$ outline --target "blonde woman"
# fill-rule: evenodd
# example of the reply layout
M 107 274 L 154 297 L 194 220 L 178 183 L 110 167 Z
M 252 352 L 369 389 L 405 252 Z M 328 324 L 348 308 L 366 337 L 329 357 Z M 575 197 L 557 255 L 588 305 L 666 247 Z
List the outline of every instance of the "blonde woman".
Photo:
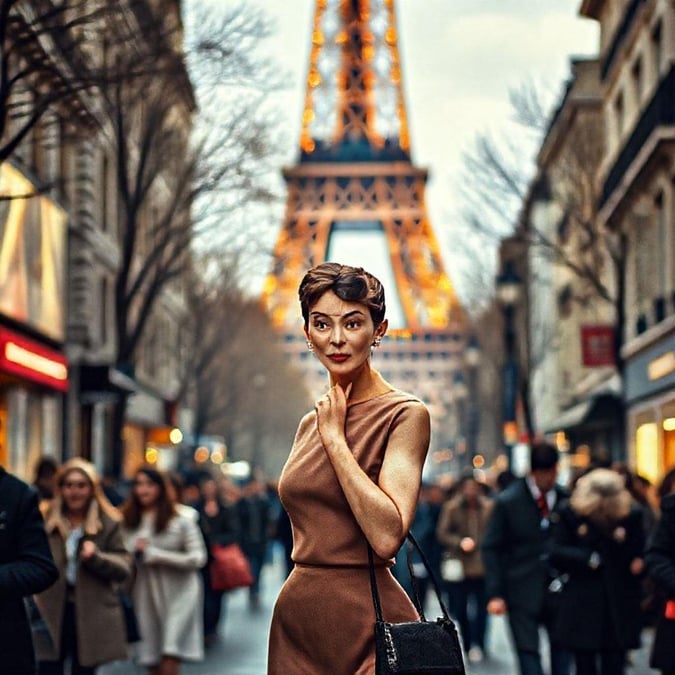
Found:
M 118 587 L 130 574 L 132 561 L 124 546 L 120 528 L 121 516 L 104 496 L 95 467 L 84 459 L 74 458 L 63 464 L 57 475 L 54 497 L 45 507 L 45 524 L 51 552 L 60 574 L 54 585 L 34 598 L 48 626 L 54 649 L 52 653 L 38 652 L 40 675 L 63 675 L 66 662 L 71 661 L 71 675 L 93 675 L 97 665 L 128 657 L 124 621 L 118 597 Z

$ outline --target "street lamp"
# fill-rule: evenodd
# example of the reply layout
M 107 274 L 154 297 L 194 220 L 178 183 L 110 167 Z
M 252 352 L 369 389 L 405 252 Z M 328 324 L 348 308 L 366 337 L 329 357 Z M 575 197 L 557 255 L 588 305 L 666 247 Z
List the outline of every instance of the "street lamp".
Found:
M 505 358 L 503 376 L 504 395 L 503 400 L 503 440 L 510 468 L 512 448 L 517 440 L 516 425 L 516 405 L 518 385 L 518 366 L 516 354 L 514 313 L 516 305 L 519 299 L 522 286 L 522 280 L 515 271 L 512 260 L 506 260 L 502 272 L 496 279 L 497 296 L 502 307 L 504 316 Z
M 477 338 L 472 334 L 464 350 L 464 360 L 467 366 L 468 378 L 468 393 L 469 397 L 467 427 L 467 451 L 472 465 L 474 457 L 477 453 L 477 441 L 479 421 L 479 408 L 480 404 L 478 387 L 477 372 L 481 357 L 480 347 Z
M 465 381 L 463 372 L 460 369 L 454 372 L 452 392 L 455 403 L 456 419 L 456 439 L 455 448 L 461 466 L 466 460 L 467 447 L 466 442 L 466 435 L 465 402 L 469 392 Z

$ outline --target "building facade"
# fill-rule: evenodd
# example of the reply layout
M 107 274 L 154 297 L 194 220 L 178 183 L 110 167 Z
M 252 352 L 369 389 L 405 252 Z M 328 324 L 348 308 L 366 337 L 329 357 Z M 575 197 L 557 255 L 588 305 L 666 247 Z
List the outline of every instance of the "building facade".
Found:
M 623 387 L 627 418 L 628 458 L 640 473 L 654 481 L 675 463 L 675 6 L 666 0 L 624 0 L 620 2 L 584 0 L 579 13 L 599 22 L 601 39 L 599 54 L 606 151 L 596 177 L 599 196 L 598 221 L 623 239 L 626 256 L 618 282 L 625 290 L 625 315 L 621 353 L 624 380 Z
M 59 26 L 52 27 L 38 9 L 23 16 L 20 2 L 12 21 L 21 26 L 24 51 L 20 57 L 29 74 L 13 94 L 15 100 L 27 100 L 26 117 L 40 104 L 47 110 L 0 165 L 0 191 L 19 196 L 36 192 L 36 197 L 6 201 L 0 207 L 0 336 L 4 355 L 11 349 L 10 358 L 0 357 L 0 462 L 28 479 L 37 456 L 48 454 L 60 460 L 76 454 L 92 459 L 102 472 L 117 476 L 143 462 L 154 438 L 160 447 L 171 445 L 165 432 L 177 422 L 182 317 L 186 306 L 179 281 L 162 285 L 151 306 L 143 302 L 142 295 L 127 306 L 120 305 L 120 279 L 124 269 L 136 270 L 135 280 L 161 239 L 159 219 L 171 184 L 170 168 L 158 172 L 133 220 L 119 179 L 123 165 L 133 175 L 132 157 L 140 157 L 144 128 L 128 126 L 126 135 L 120 137 L 110 95 L 114 85 L 128 84 L 109 66 L 127 52 L 142 53 L 144 44 L 128 44 L 117 30 L 123 24 L 138 41 L 159 9 L 175 55 L 181 50 L 180 2 L 118 4 L 113 11 L 81 18 L 87 29 L 73 39 L 71 52 L 57 49 L 36 52 L 41 40 L 23 39 L 33 31 L 59 43 Z M 194 101 L 184 65 L 178 56 L 166 76 L 180 92 L 166 118 L 172 127 L 173 149 L 184 151 L 190 132 Z M 45 73 L 62 73 L 62 86 L 68 85 L 79 94 L 40 101 Z M 126 326 L 140 326 L 134 353 L 120 356 L 120 318 L 125 311 Z M 121 451 L 116 454 L 115 407 L 125 401 Z M 123 102 L 124 109 L 142 119 L 146 97 Z M 88 58 L 86 76 L 97 85 L 83 88 L 84 71 L 76 69 L 81 57 Z M 4 138 L 6 148 L 23 121 L 8 125 Z M 156 75 L 154 87 L 159 91 L 163 85 Z M 190 230 L 189 218 L 184 216 L 184 231 Z M 147 316 L 140 325 L 136 319 L 145 312 Z

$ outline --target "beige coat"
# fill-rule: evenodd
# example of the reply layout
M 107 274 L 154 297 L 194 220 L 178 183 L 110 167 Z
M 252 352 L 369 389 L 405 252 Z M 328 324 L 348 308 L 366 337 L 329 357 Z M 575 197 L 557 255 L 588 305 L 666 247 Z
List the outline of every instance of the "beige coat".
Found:
M 137 572 L 133 590 L 133 597 L 142 640 L 133 649 L 136 660 L 143 665 L 150 666 L 158 663 L 163 655 L 175 656 L 183 660 L 199 661 L 203 658 L 202 604 L 203 590 L 200 569 L 207 562 L 206 546 L 193 514 L 180 512 L 169 521 L 165 530 L 159 533 L 154 532 L 154 516 L 150 514 L 144 515 L 138 529 L 124 529 L 125 545 L 129 551 L 135 551 L 137 538 L 141 538 L 147 541 L 142 559 L 137 565 Z
M 93 502 L 84 525 L 85 537 L 96 544 L 98 551 L 93 557 L 78 564 L 74 596 L 79 662 L 84 666 L 93 666 L 115 660 L 124 659 L 128 656 L 124 621 L 117 593 L 118 586 L 128 578 L 132 567 L 132 560 L 124 547 L 119 523 L 105 513 L 99 511 L 97 502 Z M 59 572 L 59 578 L 53 586 L 34 598 L 49 629 L 55 651 L 48 652 L 42 651 L 45 647 L 39 645 L 37 657 L 41 660 L 54 660 L 60 658 L 62 623 L 67 592 L 65 574 L 66 565 L 65 538 L 67 534 L 67 527 L 60 514 L 47 510 L 45 518 L 50 549 Z
M 478 507 L 475 511 L 468 508 L 463 497 L 461 495 L 448 501 L 443 505 L 437 526 L 436 535 L 439 542 L 443 545 L 446 553 L 461 560 L 463 564 L 465 577 L 482 577 L 485 573 L 480 547 L 487 523 L 493 508 L 493 501 L 485 497 L 478 497 Z M 460 541 L 467 536 L 475 540 L 476 548 L 470 553 L 463 552 L 460 547 Z

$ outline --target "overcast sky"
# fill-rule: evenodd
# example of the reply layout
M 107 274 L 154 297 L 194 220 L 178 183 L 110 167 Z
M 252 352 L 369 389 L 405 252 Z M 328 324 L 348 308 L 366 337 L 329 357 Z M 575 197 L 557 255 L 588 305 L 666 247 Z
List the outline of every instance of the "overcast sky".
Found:
M 508 90 L 528 79 L 544 83 L 551 90 L 559 94 L 569 73 L 570 57 L 595 55 L 598 47 L 598 27 L 596 22 L 577 17 L 581 0 L 397 0 L 396 6 L 404 85 L 414 162 L 431 170 L 426 198 L 431 218 L 449 269 L 453 252 L 448 250 L 449 230 L 457 216 L 457 188 L 462 152 L 480 131 L 504 129 L 509 118 Z M 287 146 L 283 151 L 284 163 L 292 164 L 297 160 L 300 123 L 308 64 L 314 0 L 265 0 L 254 3 L 263 7 L 276 23 L 276 35 L 270 39 L 268 48 L 281 67 L 289 72 L 293 85 L 289 90 L 279 94 L 279 102 L 287 121 Z

